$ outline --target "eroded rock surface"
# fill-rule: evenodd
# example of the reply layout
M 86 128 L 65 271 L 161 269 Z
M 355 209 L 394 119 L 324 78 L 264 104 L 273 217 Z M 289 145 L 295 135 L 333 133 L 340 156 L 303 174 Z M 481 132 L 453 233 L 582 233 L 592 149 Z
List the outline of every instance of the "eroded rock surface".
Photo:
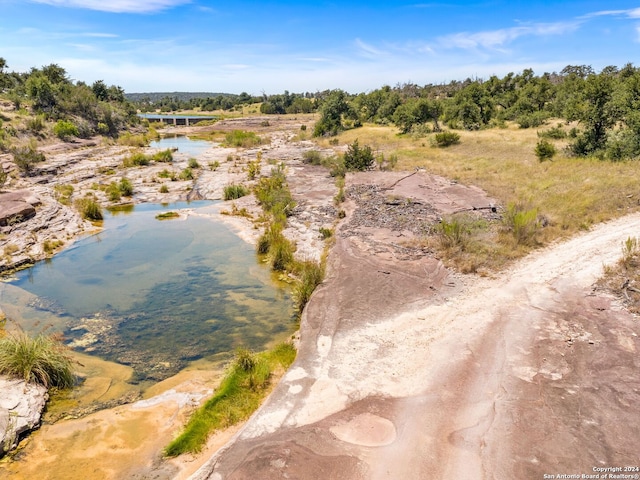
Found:
M 31 383 L 27 383 L 23 380 L 0 377 L 0 456 L 14 448 L 22 436 L 40 425 L 41 416 L 48 398 L 47 389 L 43 386 Z

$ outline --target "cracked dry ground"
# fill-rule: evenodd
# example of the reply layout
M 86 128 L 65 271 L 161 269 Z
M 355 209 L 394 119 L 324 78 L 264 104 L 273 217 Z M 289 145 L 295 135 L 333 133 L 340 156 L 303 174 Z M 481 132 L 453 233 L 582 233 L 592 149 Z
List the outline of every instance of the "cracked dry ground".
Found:
M 356 204 L 346 204 L 347 216 L 329 258 L 328 277 L 311 299 L 301 324 L 301 343 L 298 359 L 263 407 L 223 450 L 210 459 L 192 478 L 199 479 L 426 479 L 535 479 L 558 474 L 592 474 L 594 467 L 637 465 L 640 440 L 640 391 L 638 321 L 612 298 L 592 288 L 604 265 L 614 263 L 620 255 L 622 241 L 640 231 L 640 213 L 602 225 L 566 242 L 536 252 L 495 278 L 464 278 L 451 274 L 436 260 L 424 255 L 406 255 L 397 239 L 411 236 L 411 229 L 373 228 L 349 221 L 358 218 Z M 370 182 L 391 193 L 431 205 L 436 213 L 488 206 L 491 202 L 481 192 L 419 173 L 398 182 L 400 176 L 348 178 L 349 185 Z

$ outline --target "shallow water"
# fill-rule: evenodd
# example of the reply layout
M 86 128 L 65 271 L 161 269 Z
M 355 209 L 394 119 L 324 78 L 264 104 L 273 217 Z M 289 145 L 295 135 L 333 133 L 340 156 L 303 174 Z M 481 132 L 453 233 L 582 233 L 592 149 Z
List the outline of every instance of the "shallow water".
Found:
M 269 270 L 257 263 L 253 248 L 241 240 L 222 223 L 215 221 L 210 202 L 194 202 L 167 206 L 157 205 L 137 205 L 132 212 L 106 214 L 103 232 L 80 241 L 72 248 L 17 275 L 17 280 L 0 291 L 0 306 L 25 329 L 35 333 L 44 329 L 63 332 L 74 349 L 134 367 L 134 381 L 164 379 L 182 369 L 191 361 L 228 352 L 241 345 L 260 350 L 288 336 L 294 328 L 288 293 L 273 284 Z M 158 221 L 155 215 L 167 210 L 191 212 L 186 218 Z
M 190 156 L 197 157 L 213 146 L 210 141 L 198 140 L 192 140 L 185 136 L 167 136 L 150 143 L 150 147 L 164 150 L 165 149 L 178 149 L 178 152 L 186 154 Z

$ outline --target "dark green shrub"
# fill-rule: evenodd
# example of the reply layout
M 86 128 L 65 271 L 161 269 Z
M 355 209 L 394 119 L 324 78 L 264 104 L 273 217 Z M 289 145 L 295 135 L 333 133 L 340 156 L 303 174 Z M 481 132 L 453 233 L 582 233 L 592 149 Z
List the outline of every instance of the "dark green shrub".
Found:
M 200 166 L 196 158 L 189 158 L 188 163 L 189 168 L 196 169 L 200 168 Z
M 555 147 L 552 143 L 548 141 L 543 139 L 538 142 L 535 147 L 534 152 L 539 161 L 542 162 L 547 160 L 551 160 L 557 152 Z
M 558 124 L 557 126 L 549 128 L 549 129 L 538 132 L 538 137 L 543 138 L 559 139 L 563 139 L 568 136 L 567 132 L 563 129 L 561 124 Z
M 375 159 L 370 146 L 366 145 L 364 147 L 360 147 L 357 139 L 351 144 L 349 145 L 344 155 L 344 167 L 349 171 L 364 171 L 369 169 L 374 165 Z
M 446 131 L 436 133 L 434 138 L 436 146 L 442 148 L 450 146 L 456 144 L 460 143 L 460 135 L 455 132 Z
M 519 124 L 520 128 L 531 128 L 538 127 L 544 124 L 549 117 L 548 113 L 541 111 L 537 111 L 535 112 L 523 114 L 518 116 L 515 121 Z
M 107 188 L 106 191 L 107 196 L 108 200 L 113 202 L 118 201 L 119 201 L 121 197 L 121 193 L 117 183 L 115 182 L 111 182 Z

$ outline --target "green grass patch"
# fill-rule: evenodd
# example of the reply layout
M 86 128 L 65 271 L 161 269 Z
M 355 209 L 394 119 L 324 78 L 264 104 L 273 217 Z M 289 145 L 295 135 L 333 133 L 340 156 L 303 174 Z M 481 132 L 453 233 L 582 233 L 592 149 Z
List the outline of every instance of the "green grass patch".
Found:
M 156 215 L 155 218 L 158 220 L 166 220 L 178 218 L 181 217 L 179 213 L 172 211 L 168 211 L 170 212 L 163 212 Z
M 225 137 L 224 145 L 230 147 L 236 147 L 249 148 L 253 147 L 258 146 L 264 143 L 262 139 L 256 133 L 248 131 L 238 130 L 234 130 L 226 134 Z
M 21 378 L 26 381 L 41 384 L 48 388 L 52 387 L 67 388 L 74 386 L 75 379 L 72 368 L 72 361 L 67 347 L 63 345 L 61 341 L 55 337 L 42 335 L 32 338 L 21 332 L 0 339 L 0 374 Z
M 99 221 L 103 219 L 102 209 L 100 205 L 94 198 L 89 197 L 85 197 L 76 200 L 74 204 L 76 208 L 80 213 L 84 219 L 87 219 L 93 221 Z
M 74 191 L 74 187 L 72 185 L 64 184 L 54 186 L 54 195 L 56 199 L 59 202 L 64 205 L 70 205 L 72 195 Z
M 310 261 L 301 262 L 297 267 L 296 275 L 300 278 L 294 288 L 293 295 L 295 303 L 296 315 L 301 316 L 303 311 L 316 287 L 321 284 L 324 278 L 325 270 L 323 264 Z
M 245 186 L 241 184 L 229 184 L 224 187 L 223 194 L 223 198 L 225 201 L 230 200 L 234 200 L 246 196 L 249 192 Z
M 136 152 L 124 158 L 122 164 L 124 168 L 128 168 L 140 166 L 145 166 L 150 165 L 151 161 L 150 157 L 141 152 Z
M 283 343 L 271 350 L 256 355 L 245 349 L 239 349 L 233 362 L 213 397 L 197 410 L 189 420 L 182 433 L 166 447 L 164 452 L 166 456 L 172 457 L 185 453 L 197 453 L 202 449 L 211 433 L 229 427 L 247 419 L 259 406 L 268 393 L 273 372 L 286 370 L 294 361 L 296 352 L 292 345 Z
M 153 154 L 151 158 L 153 161 L 161 163 L 169 163 L 173 161 L 173 153 L 171 149 L 167 149 L 160 151 Z

